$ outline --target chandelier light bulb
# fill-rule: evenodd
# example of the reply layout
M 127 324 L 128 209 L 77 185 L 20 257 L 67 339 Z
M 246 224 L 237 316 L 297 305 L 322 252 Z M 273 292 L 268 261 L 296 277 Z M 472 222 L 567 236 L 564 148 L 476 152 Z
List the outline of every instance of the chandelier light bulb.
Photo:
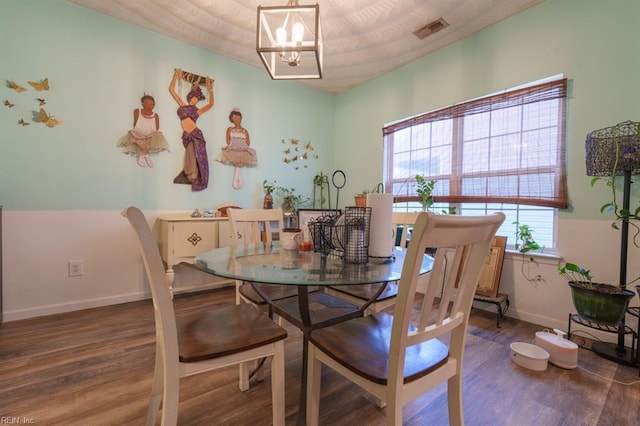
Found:
M 292 41 L 295 43 L 299 43 L 301 42 L 303 38 L 304 28 L 302 24 L 298 22 L 293 25 L 292 34 Z
M 286 29 L 282 27 L 279 27 L 276 31 L 277 44 L 284 47 L 286 45 L 286 41 L 287 33 Z

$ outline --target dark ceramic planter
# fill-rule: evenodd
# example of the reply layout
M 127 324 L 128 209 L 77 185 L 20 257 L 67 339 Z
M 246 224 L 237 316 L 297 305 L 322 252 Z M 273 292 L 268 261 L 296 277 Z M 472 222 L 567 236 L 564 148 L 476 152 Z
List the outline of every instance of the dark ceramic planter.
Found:
M 570 281 L 569 284 L 572 290 L 572 295 L 574 306 L 581 317 L 587 320 L 595 321 L 608 324 L 617 324 L 622 320 L 625 314 L 630 300 L 635 294 L 632 290 L 622 290 L 617 287 L 607 284 L 597 283 L 593 283 L 590 288 L 586 288 L 579 282 Z

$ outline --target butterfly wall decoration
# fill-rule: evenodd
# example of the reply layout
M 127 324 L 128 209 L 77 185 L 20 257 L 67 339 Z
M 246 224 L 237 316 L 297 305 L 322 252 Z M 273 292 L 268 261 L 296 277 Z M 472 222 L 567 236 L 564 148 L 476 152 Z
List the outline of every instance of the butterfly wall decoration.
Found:
M 63 123 L 63 120 L 56 118 L 45 111 L 42 107 L 43 105 L 47 104 L 46 99 L 38 97 L 31 99 L 37 101 L 40 107 L 39 111 L 32 111 L 32 120 L 26 120 L 23 118 L 18 119 L 18 124 L 24 127 L 30 125 L 30 121 L 43 123 L 47 127 L 52 128 Z M 48 77 L 37 81 L 26 81 L 36 92 L 47 91 L 50 89 Z M 29 90 L 28 88 L 19 84 L 14 80 L 5 80 L 7 87 L 18 93 L 21 93 Z M 4 106 L 11 108 L 17 106 L 6 98 L 4 101 Z M 29 110 L 32 108 L 27 109 L 23 106 L 18 105 L 17 111 L 18 109 Z
M 35 90 L 39 92 L 41 91 L 45 91 L 49 90 L 49 85 L 48 78 L 43 79 L 39 81 L 40 82 L 32 81 L 28 81 L 28 84 L 32 86 Z
M 13 80 L 7 80 L 6 83 L 7 87 L 14 90 L 19 93 L 23 92 L 28 90 L 28 89 L 24 87 L 19 85 Z
M 38 113 L 34 112 L 34 117 L 35 115 L 34 121 L 43 123 L 46 127 L 52 128 L 63 123 L 63 120 L 58 119 L 51 116 L 41 107 Z
M 296 163 L 294 169 L 298 170 L 301 168 L 308 168 L 307 160 L 316 159 L 319 157 L 317 154 L 309 155 L 309 152 L 315 150 L 310 141 L 307 141 L 304 145 L 304 153 L 300 155 L 301 147 L 299 139 L 292 138 L 290 139 L 282 139 L 281 143 L 290 145 L 283 150 L 284 155 L 283 162 L 286 164 Z

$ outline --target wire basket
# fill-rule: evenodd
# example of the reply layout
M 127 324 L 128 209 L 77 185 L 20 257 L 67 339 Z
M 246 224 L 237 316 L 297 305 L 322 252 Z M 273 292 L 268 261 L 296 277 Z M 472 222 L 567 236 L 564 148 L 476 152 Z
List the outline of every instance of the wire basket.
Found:
M 322 216 L 309 223 L 309 228 L 313 244 L 314 251 L 342 257 L 346 262 L 353 263 L 364 263 L 368 262 L 369 232 L 371 212 L 371 208 L 365 207 L 346 207 L 344 215 L 335 217 Z
M 340 216 L 320 216 L 313 219 L 308 222 L 308 226 L 313 246 L 313 250 L 327 255 L 332 248 L 331 239 L 331 231 L 337 220 Z

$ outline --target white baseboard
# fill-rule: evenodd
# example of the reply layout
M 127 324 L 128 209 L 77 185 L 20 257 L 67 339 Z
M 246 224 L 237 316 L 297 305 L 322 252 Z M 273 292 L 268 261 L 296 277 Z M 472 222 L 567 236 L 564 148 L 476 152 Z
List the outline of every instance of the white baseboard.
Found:
M 559 321 L 555 319 L 527 312 L 521 312 L 516 309 L 512 305 L 507 312 L 505 316 L 534 324 L 540 325 L 540 331 L 546 330 L 553 332 L 553 328 L 568 332 L 568 313 L 565 321 Z M 571 332 L 587 338 L 599 340 L 606 342 L 617 343 L 617 333 L 609 333 L 586 327 L 572 321 L 571 326 Z M 495 305 L 479 302 L 474 302 L 474 308 L 480 309 L 492 313 L 496 313 L 497 309 Z M 626 335 L 626 345 L 631 347 L 631 335 Z M 531 342 L 535 337 L 535 335 L 531 335 Z M 628 325 L 635 327 L 634 323 Z M 531 343 L 529 340 L 527 343 Z
M 3 311 L 3 322 L 14 321 L 23 319 L 62 313 L 75 311 L 92 308 L 119 304 L 148 299 L 151 298 L 151 294 L 147 292 L 133 293 L 125 295 L 121 295 L 70 303 L 45 306 L 41 306 L 31 309 L 8 311 Z

